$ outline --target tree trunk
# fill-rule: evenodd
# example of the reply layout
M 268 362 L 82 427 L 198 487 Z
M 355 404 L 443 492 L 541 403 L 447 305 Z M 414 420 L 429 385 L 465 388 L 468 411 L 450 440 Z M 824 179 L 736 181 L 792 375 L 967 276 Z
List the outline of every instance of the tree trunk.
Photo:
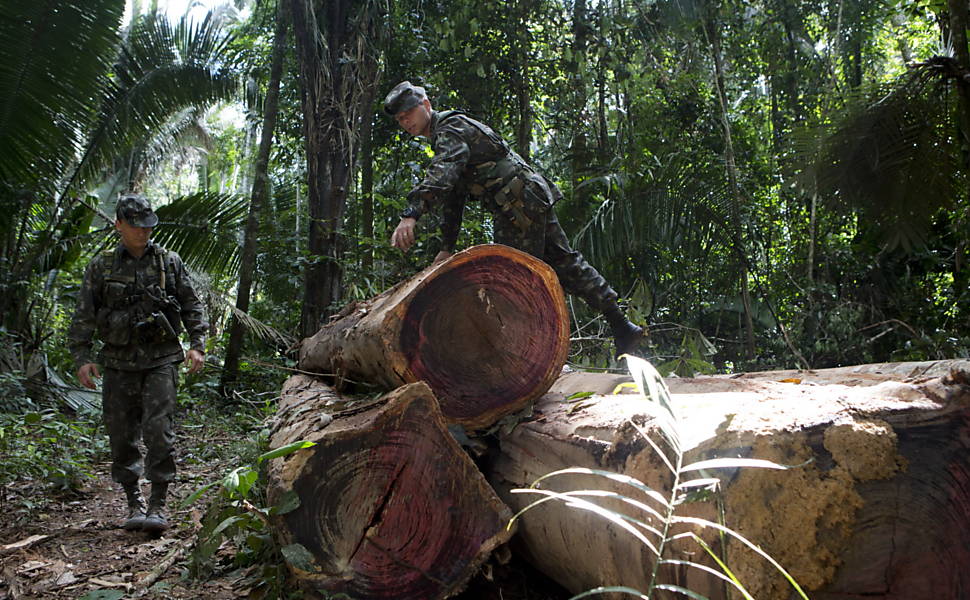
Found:
M 667 379 L 678 415 L 685 464 L 714 457 L 750 457 L 799 467 L 785 471 L 751 468 L 714 469 L 684 477 L 719 477 L 726 524 L 749 539 L 786 567 L 813 599 L 874 598 L 913 599 L 958 597 L 970 584 L 970 524 L 965 517 L 970 507 L 970 469 L 966 458 L 970 445 L 970 361 L 944 361 L 822 370 L 759 373 L 733 377 Z M 597 374 L 574 373 L 563 376 L 536 404 L 533 418 L 502 437 L 500 455 L 490 470 L 490 478 L 514 512 L 538 496 L 509 493 L 552 471 L 573 466 L 610 470 L 633 477 L 666 495 L 673 478 L 638 428 L 662 445 L 647 402 L 627 394 L 609 395 L 625 377 Z M 630 535 L 593 514 L 549 502 L 526 513 L 519 524 L 519 538 L 534 564 L 573 593 L 601 585 L 625 585 L 645 591 L 653 555 Z M 770 565 L 732 540 L 726 545 L 727 563 L 754 598 L 789 598 L 791 590 Z M 713 598 L 725 598 L 724 590 L 699 569 L 663 571 L 662 579 Z M 570 475 L 543 481 L 543 489 L 610 489 L 633 495 L 632 487 L 610 485 L 601 477 Z M 678 506 L 679 513 L 718 520 L 714 502 L 695 500 Z M 707 561 L 700 547 L 675 544 L 667 558 Z M 696 532 L 716 548 L 721 545 L 711 531 Z M 575 392 L 603 394 L 568 401 Z
M 370 87 L 363 103 L 365 110 L 361 123 L 361 140 L 360 165 L 361 172 L 360 207 L 360 234 L 362 239 L 367 241 L 360 245 L 362 254 L 361 259 L 361 270 L 365 273 L 372 273 L 374 256 L 374 188 L 373 123 L 374 117 L 369 108 L 373 103 L 377 90 L 377 81 L 374 85 Z
M 586 132 L 586 113 L 587 91 L 584 77 L 587 71 L 587 53 L 591 27 L 588 20 L 587 7 L 587 0 L 575 0 L 573 5 L 572 22 L 573 41 L 572 46 L 573 64 L 566 66 L 572 81 L 571 89 L 574 104 L 573 127 L 570 151 L 570 161 L 572 184 L 572 205 L 581 211 L 585 211 L 590 197 L 590 189 L 581 185 L 590 172 L 591 159 Z
M 471 247 L 401 283 L 373 299 L 350 307 L 311 338 L 304 340 L 300 351 L 300 369 L 335 375 L 339 381 L 345 378 L 380 385 L 389 390 L 409 382 L 427 381 L 440 403 L 446 419 L 472 429 L 485 428 L 543 394 L 562 370 L 568 351 L 569 320 L 563 293 L 555 273 L 545 263 L 525 253 L 499 244 Z
M 310 260 L 305 273 L 306 280 L 301 318 L 301 331 L 304 336 L 313 335 L 341 298 L 343 243 L 342 225 L 349 188 L 351 167 L 354 163 L 354 139 L 359 129 L 362 111 L 362 90 L 371 84 L 366 77 L 376 74 L 368 40 L 374 37 L 376 3 L 359 3 L 343 0 L 321 3 L 316 0 L 290 0 L 297 53 L 299 58 L 307 161 L 309 224 L 308 249 Z
M 511 514 L 448 431 L 431 390 L 423 382 L 402 387 L 374 402 L 359 407 L 343 399 L 317 379 L 297 374 L 286 382 L 269 444 L 275 449 L 304 439 L 317 445 L 270 462 L 268 496 L 272 506 L 292 505 L 297 497 L 300 506 L 275 518 L 276 534 L 294 577 L 317 592 L 343 594 L 356 599 L 430 600 L 449 597 L 458 592 L 489 554 L 513 534 L 507 527 Z
M 745 334 L 745 355 L 749 360 L 755 357 L 755 340 L 748 277 L 748 268 L 742 233 L 742 226 L 740 217 L 743 200 L 737 172 L 729 114 L 720 37 L 720 26 L 716 16 L 717 2 L 715 1 L 709 9 L 710 13 L 705 24 L 709 39 L 715 70 L 715 84 L 721 112 L 721 118 L 724 136 L 724 158 L 733 204 L 731 214 L 731 225 L 733 236 L 733 241 L 737 254 L 742 259 L 738 262 L 740 267 L 739 282 L 743 309 L 743 322 Z
M 264 104 L 264 112 L 261 135 L 255 163 L 249 210 L 244 235 L 237 291 L 236 310 L 248 314 L 256 265 L 256 254 L 260 214 L 268 196 L 269 183 L 267 172 L 273 136 L 277 119 L 280 82 L 282 74 L 287 25 L 284 2 L 280 0 L 277 11 L 270 76 Z M 246 328 L 235 312 L 230 319 L 229 334 L 220 386 L 223 396 L 231 391 L 238 377 L 238 367 Z
M 515 40 L 515 51 L 516 63 L 513 67 L 513 85 L 518 105 L 518 119 L 516 129 L 516 149 L 518 153 L 526 162 L 530 161 L 531 146 L 534 121 L 534 114 L 531 102 L 530 86 L 532 79 L 530 72 L 530 51 L 531 45 L 530 24 L 533 0 L 517 0 L 515 7 L 516 18 L 514 31 L 510 32 L 510 39 Z
M 954 49 L 954 57 L 960 70 L 964 73 L 970 72 L 970 50 L 968 46 L 967 29 L 970 25 L 967 2 L 958 0 L 948 0 L 949 28 L 952 33 L 951 44 Z M 957 78 L 956 87 L 958 94 L 959 115 L 958 120 L 963 153 L 964 169 L 970 173 L 970 83 L 964 78 Z M 955 250 L 953 274 L 954 280 L 954 289 L 967 290 L 970 277 L 966 272 L 962 264 L 968 242 L 965 236 L 959 236 Z M 963 216 L 955 218 L 955 229 L 965 231 L 968 220 L 967 211 L 963 211 Z M 966 205 L 970 205 L 970 197 L 966 197 Z

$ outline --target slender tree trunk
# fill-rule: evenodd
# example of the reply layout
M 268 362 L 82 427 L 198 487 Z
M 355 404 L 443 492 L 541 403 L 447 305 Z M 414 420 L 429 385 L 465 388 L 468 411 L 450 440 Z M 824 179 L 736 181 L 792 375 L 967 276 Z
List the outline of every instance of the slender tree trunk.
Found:
M 534 117 L 531 104 L 530 83 L 529 55 L 530 43 L 528 26 L 532 8 L 532 0 L 519 0 L 517 7 L 518 20 L 516 22 L 517 58 L 515 87 L 518 103 L 518 123 L 516 133 L 516 148 L 518 152 L 526 161 L 530 160 L 530 155 Z
M 719 27 L 715 14 L 716 2 L 710 8 L 711 12 L 706 25 L 711 46 L 715 70 L 715 79 L 721 112 L 721 117 L 724 134 L 724 156 L 728 178 L 734 204 L 731 215 L 734 240 L 737 252 L 743 256 L 743 244 L 740 217 L 740 211 L 743 203 L 738 178 L 729 117 Z M 748 276 L 747 262 L 742 259 L 740 263 L 739 281 L 744 311 L 744 326 L 746 333 L 746 356 L 752 359 L 755 353 L 755 344 Z
M 373 193 L 374 181 L 373 148 L 373 124 L 374 116 L 371 111 L 380 78 L 376 77 L 373 84 L 365 92 L 365 96 L 362 104 L 364 108 L 361 122 L 360 139 L 360 154 L 359 165 L 361 170 L 360 209 L 360 224 L 359 231 L 362 238 L 368 242 L 361 244 L 361 264 L 363 272 L 368 272 L 373 268 L 374 248 L 374 200 Z
M 236 309 L 244 314 L 249 311 L 255 268 L 259 217 L 268 196 L 269 185 L 267 172 L 273 136 L 277 119 L 280 82 L 282 74 L 286 35 L 288 25 L 283 1 L 280 0 L 277 11 L 270 77 L 265 102 L 261 135 L 255 163 L 248 218 L 245 227 L 237 293 Z M 235 312 L 230 319 L 229 336 L 220 387 L 224 396 L 230 392 L 238 377 L 238 367 L 245 335 L 245 327 Z
M 585 129 L 586 95 L 586 85 L 584 79 L 589 32 L 587 9 L 587 0 L 575 0 L 573 11 L 573 62 L 573 93 L 575 105 L 574 131 L 571 147 L 571 164 L 574 205 L 578 207 L 585 207 L 588 190 L 580 187 L 588 170 L 589 158 L 588 142 Z
M 967 28 L 970 24 L 966 0 L 948 0 L 950 30 L 952 34 L 951 41 L 958 67 L 963 73 L 970 72 L 970 47 L 968 47 Z M 965 172 L 970 172 L 970 85 L 964 79 L 957 79 L 957 87 L 960 111 L 959 120 Z M 954 289 L 967 290 L 970 277 L 962 267 L 963 257 L 968 243 L 965 236 L 960 235 L 955 254 L 954 269 Z M 969 218 L 965 210 L 962 215 L 955 218 L 957 231 L 965 230 Z M 970 196 L 964 199 L 964 207 L 970 205 Z

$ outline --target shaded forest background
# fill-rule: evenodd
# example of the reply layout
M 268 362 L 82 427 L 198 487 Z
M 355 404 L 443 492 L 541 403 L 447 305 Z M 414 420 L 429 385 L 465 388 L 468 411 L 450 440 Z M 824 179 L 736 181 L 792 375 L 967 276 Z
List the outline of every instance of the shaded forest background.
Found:
M 936 0 L 506 0 L 240 0 L 170 20 L 155 2 L 114 0 L 0 1 L 0 430 L 29 436 L 21 415 L 39 414 L 50 423 L 65 405 L 77 410 L 93 400 L 78 391 L 64 342 L 83 268 L 92 256 L 115 243 L 110 218 L 119 191 L 138 191 L 153 198 L 162 222 L 153 237 L 183 256 L 208 304 L 211 327 L 206 371 L 182 385 L 182 407 L 233 407 L 267 413 L 294 359 L 286 350 L 347 303 L 375 295 L 428 265 L 439 247 L 435 217 L 421 219 L 421 241 L 406 255 L 387 244 L 407 193 L 431 158 L 426 141 L 410 138 L 380 111 L 384 93 L 404 78 L 425 86 L 435 107 L 460 109 L 489 124 L 564 191 L 557 211 L 568 234 L 620 293 L 634 320 L 651 328 L 646 357 L 669 373 L 719 372 L 964 357 L 970 353 L 970 198 L 970 77 L 966 2 Z M 614 368 L 608 327 L 579 301 L 574 301 L 571 365 Z M 460 247 L 490 241 L 490 217 L 475 204 L 467 212 Z M 54 457 L 45 463 L 69 482 L 77 469 Z M 0 487 L 29 475 L 9 461 Z M 0 447 L 15 452 L 9 434 Z

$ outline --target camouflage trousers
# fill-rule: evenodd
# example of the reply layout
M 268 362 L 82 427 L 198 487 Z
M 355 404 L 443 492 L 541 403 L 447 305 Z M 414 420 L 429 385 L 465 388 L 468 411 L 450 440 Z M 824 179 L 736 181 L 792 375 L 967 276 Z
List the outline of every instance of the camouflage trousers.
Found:
M 571 248 L 557 217 L 551 202 L 552 195 L 545 182 L 530 180 L 523 188 L 515 206 L 510 209 L 498 203 L 492 211 L 494 215 L 494 242 L 516 248 L 541 259 L 552 267 L 565 291 L 581 298 L 592 308 L 601 312 L 616 311 L 618 295 L 597 270 L 586 261 L 581 253 Z
M 173 482 L 175 477 L 174 418 L 176 404 L 177 362 L 138 371 L 125 371 L 114 369 L 105 369 L 103 381 L 103 418 L 109 438 L 112 458 L 112 477 L 114 481 L 124 484 L 136 483 L 144 471 L 146 478 L 154 483 Z M 137 444 L 139 437 L 143 439 L 146 449 L 144 460 Z

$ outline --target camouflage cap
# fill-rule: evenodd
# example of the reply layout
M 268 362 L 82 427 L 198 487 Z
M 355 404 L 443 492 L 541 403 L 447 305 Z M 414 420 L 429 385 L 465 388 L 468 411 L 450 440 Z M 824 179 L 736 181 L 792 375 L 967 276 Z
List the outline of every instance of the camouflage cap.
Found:
M 118 202 L 116 209 L 116 218 L 122 220 L 135 227 L 154 227 L 158 224 L 159 220 L 157 216 L 152 209 L 149 200 L 143 196 L 135 194 L 128 194 L 121 197 Z
M 427 96 L 424 87 L 416 86 L 407 81 L 403 81 L 397 85 L 389 92 L 384 101 L 384 111 L 389 115 L 394 116 L 403 111 L 409 110 L 423 101 Z

